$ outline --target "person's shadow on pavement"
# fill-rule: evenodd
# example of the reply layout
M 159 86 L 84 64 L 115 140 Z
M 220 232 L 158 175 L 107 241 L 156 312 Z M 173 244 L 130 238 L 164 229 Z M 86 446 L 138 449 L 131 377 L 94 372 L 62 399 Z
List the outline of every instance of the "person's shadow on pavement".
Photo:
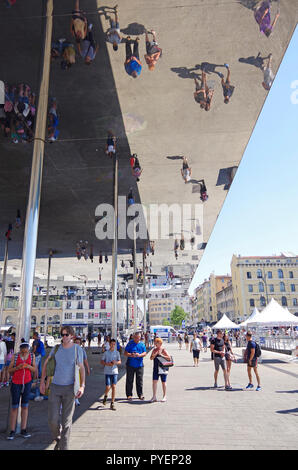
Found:
M 251 65 L 261 69 L 263 69 L 264 61 L 267 59 L 269 59 L 269 56 L 265 57 L 261 57 L 260 52 L 259 52 L 257 56 L 252 56 L 245 58 L 239 58 L 239 62 Z

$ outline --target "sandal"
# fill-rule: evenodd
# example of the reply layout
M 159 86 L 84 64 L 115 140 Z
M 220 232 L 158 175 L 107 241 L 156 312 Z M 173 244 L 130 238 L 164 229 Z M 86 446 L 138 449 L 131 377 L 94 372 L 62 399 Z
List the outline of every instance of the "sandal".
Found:
M 139 396 L 139 397 L 140 400 L 144 400 L 146 398 L 143 396 Z

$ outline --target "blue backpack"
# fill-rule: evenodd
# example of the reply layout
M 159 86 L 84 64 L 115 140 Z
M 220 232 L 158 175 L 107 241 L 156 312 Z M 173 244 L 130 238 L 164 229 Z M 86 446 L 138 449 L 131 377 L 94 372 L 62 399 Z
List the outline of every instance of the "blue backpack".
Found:
M 39 345 L 36 351 L 39 354 L 43 357 L 45 356 L 45 351 L 44 344 L 40 339 L 39 341 Z

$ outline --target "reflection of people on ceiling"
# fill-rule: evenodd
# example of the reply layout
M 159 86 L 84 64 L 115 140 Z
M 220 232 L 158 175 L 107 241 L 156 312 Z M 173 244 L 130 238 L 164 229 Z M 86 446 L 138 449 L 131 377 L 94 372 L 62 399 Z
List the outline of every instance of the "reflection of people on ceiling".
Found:
M 266 0 L 261 2 L 255 9 L 254 16 L 260 28 L 260 32 L 264 34 L 268 37 L 269 37 L 273 30 L 278 18 L 280 15 L 279 9 L 271 25 L 271 16 L 270 12 L 271 4 L 271 0 Z

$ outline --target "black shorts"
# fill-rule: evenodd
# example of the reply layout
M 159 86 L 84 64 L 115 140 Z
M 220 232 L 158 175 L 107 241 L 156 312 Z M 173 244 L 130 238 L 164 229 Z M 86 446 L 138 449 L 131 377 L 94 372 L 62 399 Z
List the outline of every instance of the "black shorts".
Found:
M 200 350 L 193 350 L 193 358 L 195 358 L 199 359 L 200 354 Z
M 246 364 L 248 365 L 246 366 L 251 367 L 257 367 L 257 358 L 253 358 L 251 362 Z

